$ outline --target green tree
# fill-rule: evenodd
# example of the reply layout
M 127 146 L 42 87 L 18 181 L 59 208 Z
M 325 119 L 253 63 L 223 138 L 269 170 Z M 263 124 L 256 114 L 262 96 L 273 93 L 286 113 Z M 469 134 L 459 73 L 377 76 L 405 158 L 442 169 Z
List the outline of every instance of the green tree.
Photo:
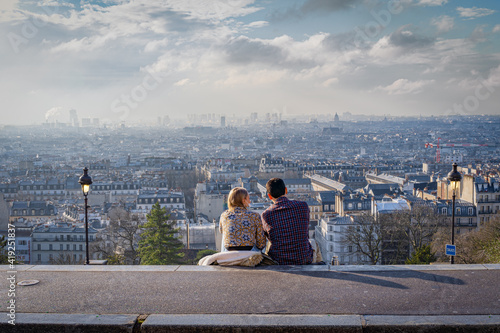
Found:
M 6 249 L 8 240 L 4 237 L 6 236 L 1 236 L 0 239 L 0 264 L 9 264 L 8 259 L 7 251 Z
M 183 243 L 179 240 L 178 234 L 179 230 L 175 228 L 175 221 L 170 220 L 166 208 L 161 208 L 158 202 L 152 206 L 151 212 L 147 215 L 147 222 L 139 227 L 143 230 L 140 237 L 139 245 L 137 250 L 141 259 L 141 265 L 157 265 L 182 264 L 183 253 L 180 251 L 183 247 Z
M 198 252 L 195 260 L 195 264 L 199 262 L 199 260 L 206 256 L 208 256 L 217 253 L 217 251 L 206 249 L 207 250 L 202 250 Z
M 412 265 L 429 264 L 432 262 L 435 262 L 436 260 L 435 254 L 431 251 L 431 246 L 429 245 L 424 245 L 416 250 L 412 255 L 411 258 L 408 259 L 404 262 L 408 265 Z

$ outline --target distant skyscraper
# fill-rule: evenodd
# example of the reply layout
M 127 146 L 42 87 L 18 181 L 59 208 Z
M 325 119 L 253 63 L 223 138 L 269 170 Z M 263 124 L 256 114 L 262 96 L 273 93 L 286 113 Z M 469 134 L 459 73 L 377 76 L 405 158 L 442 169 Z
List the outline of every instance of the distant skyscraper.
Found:
M 256 112 L 252 113 L 251 114 L 250 119 L 252 123 L 258 122 L 257 121 L 258 116 Z
M 221 127 L 225 127 L 226 125 L 226 118 L 225 116 L 221 116 L 221 122 L 220 120 Z
M 82 127 L 89 127 L 91 124 L 91 119 L 89 118 L 82 118 Z
M 339 117 L 337 113 L 335 113 L 334 120 L 334 122 L 339 122 Z
M 71 109 L 70 111 L 69 109 L 70 119 L 70 123 L 75 127 L 79 127 L 79 123 L 77 113 L 77 111 L 73 109 Z

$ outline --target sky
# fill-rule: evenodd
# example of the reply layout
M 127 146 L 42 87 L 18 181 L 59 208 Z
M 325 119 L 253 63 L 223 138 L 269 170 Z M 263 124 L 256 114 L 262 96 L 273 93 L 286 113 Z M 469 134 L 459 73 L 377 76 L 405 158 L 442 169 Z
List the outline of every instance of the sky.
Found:
M 39 124 L 48 121 L 69 122 L 69 110 L 76 110 L 79 117 L 97 117 L 108 123 L 147 121 L 158 117 L 185 118 L 189 114 L 215 113 L 227 116 L 279 112 L 285 116 L 342 113 L 402 116 L 431 116 L 500 114 L 500 0 L 289 0 L 263 1 L 241 0 L 111 0 L 92 1 L 28 0 L 1 0 L 0 5 L 0 55 L 1 125 Z

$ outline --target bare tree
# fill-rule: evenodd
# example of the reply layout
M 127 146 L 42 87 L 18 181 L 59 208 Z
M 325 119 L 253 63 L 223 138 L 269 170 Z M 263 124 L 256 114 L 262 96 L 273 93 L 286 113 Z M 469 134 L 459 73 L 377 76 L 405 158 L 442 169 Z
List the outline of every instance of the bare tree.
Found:
M 50 260 L 50 264 L 55 265 L 79 265 L 84 264 L 85 260 L 86 259 L 77 260 L 73 254 L 74 253 L 59 253 L 57 257 L 53 259 Z
M 500 263 L 500 215 L 496 215 L 491 221 L 485 223 L 477 230 L 460 234 L 456 236 L 455 243 L 457 249 L 455 259 L 457 263 L 464 264 Z M 432 244 L 433 250 L 438 253 L 440 261 L 447 261 L 450 257 L 445 255 L 443 250 L 450 241 L 451 235 L 449 228 L 442 228 L 435 236 Z
M 108 227 L 98 234 L 96 242 L 93 245 L 93 252 L 100 254 L 103 258 L 108 259 L 110 264 L 139 264 L 140 260 L 137 251 L 141 221 L 137 215 L 133 215 L 121 208 L 115 208 L 109 213 L 110 223 Z
M 410 252 L 414 252 L 423 247 L 431 244 L 433 236 L 438 231 L 440 227 L 444 226 L 446 217 L 436 213 L 435 207 L 423 203 L 416 203 L 412 205 L 411 210 L 405 210 L 394 213 L 394 217 L 396 218 L 400 231 L 404 233 L 408 243 Z
M 384 240 L 383 234 L 384 230 L 383 224 L 384 220 L 376 219 L 371 215 L 367 213 L 365 213 L 353 217 L 353 224 L 345 228 L 343 233 L 342 244 L 345 246 L 351 246 L 355 249 L 354 253 L 366 256 L 372 265 L 375 265 L 380 262 L 382 255 Z

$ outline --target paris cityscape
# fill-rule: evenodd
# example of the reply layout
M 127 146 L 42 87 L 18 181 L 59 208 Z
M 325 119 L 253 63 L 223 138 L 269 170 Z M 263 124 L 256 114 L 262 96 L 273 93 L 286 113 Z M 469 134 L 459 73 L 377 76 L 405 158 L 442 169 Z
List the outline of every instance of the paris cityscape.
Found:
M 374 263 L 345 239 L 345 227 L 359 223 L 356 218 L 363 215 L 380 216 L 414 208 L 423 202 L 432 208 L 432 213 L 448 218 L 442 228 L 448 230 L 451 216 L 451 196 L 447 176 L 455 162 L 463 178 L 458 197 L 456 220 L 457 235 L 473 232 L 497 216 L 500 204 L 500 190 L 498 186 L 500 159 L 500 118 L 496 116 L 406 117 L 357 117 L 348 113 L 300 117 L 281 113 L 251 114 L 247 117 L 233 117 L 215 114 L 189 115 L 184 123 L 171 123 L 168 117 L 159 117 L 155 125 L 102 125 L 98 119 L 80 119 L 74 110 L 36 126 L 3 126 L 1 130 L 0 188 L 2 232 L 6 236 L 8 223 L 16 226 L 16 260 L 26 264 L 77 264 L 85 260 L 84 198 L 78 181 L 85 166 L 92 178 L 88 211 L 91 259 L 111 259 L 118 253 L 122 264 L 139 264 L 140 260 L 136 251 L 141 232 L 139 227 L 156 202 L 167 209 L 182 241 L 187 263 L 191 263 L 199 250 L 220 251 L 219 216 L 227 207 L 227 196 L 232 187 L 245 187 L 250 193 L 252 210 L 261 213 L 272 204 L 266 196 L 265 182 L 274 176 L 284 179 L 291 197 L 308 202 L 310 212 L 310 237 L 320 242 L 325 262 L 336 264 L 395 264 L 410 259 L 414 250 L 409 244 L 399 260 L 388 254 Z M 119 238 L 115 220 L 132 220 L 136 218 L 135 237 L 128 241 Z M 432 244 L 436 226 L 431 235 L 423 240 L 424 244 Z

